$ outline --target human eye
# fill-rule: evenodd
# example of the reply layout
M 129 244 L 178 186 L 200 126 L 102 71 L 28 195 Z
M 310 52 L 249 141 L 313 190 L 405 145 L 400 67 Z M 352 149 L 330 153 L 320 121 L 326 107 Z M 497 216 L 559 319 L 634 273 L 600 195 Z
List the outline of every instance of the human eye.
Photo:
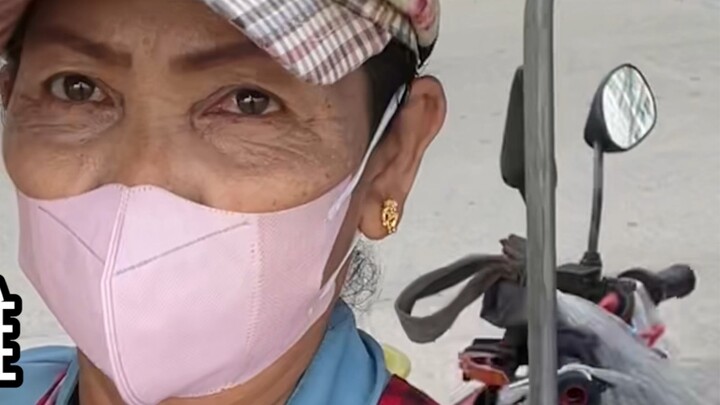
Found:
M 109 97 L 94 80 L 86 76 L 79 74 L 62 74 L 55 76 L 49 80 L 48 87 L 49 93 L 55 98 L 61 101 L 72 103 L 104 103 Z
M 234 90 L 225 96 L 213 110 L 214 113 L 231 114 L 243 116 L 254 116 L 258 117 L 274 113 L 281 110 L 281 104 L 272 96 L 260 90 L 248 88 L 243 88 Z

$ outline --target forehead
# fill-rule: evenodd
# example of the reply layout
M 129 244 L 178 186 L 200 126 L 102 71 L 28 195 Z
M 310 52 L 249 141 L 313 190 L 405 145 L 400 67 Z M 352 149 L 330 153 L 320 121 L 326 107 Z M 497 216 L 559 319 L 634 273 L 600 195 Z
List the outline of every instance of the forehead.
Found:
M 349 101 L 348 94 L 366 93 L 367 77 L 360 69 L 347 75 L 335 84 L 319 86 L 311 84 L 295 76 L 249 40 L 237 27 L 199 0 L 35 0 L 28 24 L 24 53 L 32 55 L 27 66 L 44 64 L 48 57 L 63 59 L 69 49 L 96 56 L 89 62 L 100 63 L 100 68 L 122 66 L 120 73 L 130 71 L 139 75 L 166 73 L 179 80 L 222 81 L 236 77 L 237 72 L 242 71 L 244 77 L 253 77 L 276 90 L 312 101 L 324 100 L 323 104 L 342 110 Z
M 29 27 L 30 34 L 46 27 L 54 27 L 69 28 L 84 36 L 109 42 L 116 47 L 127 52 L 133 51 L 156 52 L 164 49 L 169 53 L 181 50 L 188 53 L 198 49 L 206 49 L 208 45 L 235 43 L 247 40 L 241 32 L 198 0 L 35 0 Z

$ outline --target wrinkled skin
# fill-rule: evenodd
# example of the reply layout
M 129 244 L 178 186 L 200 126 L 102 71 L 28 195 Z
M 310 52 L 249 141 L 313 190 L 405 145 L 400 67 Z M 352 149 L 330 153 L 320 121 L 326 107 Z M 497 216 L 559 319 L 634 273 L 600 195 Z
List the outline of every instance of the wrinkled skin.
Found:
M 366 74 L 360 69 L 332 86 L 318 87 L 299 81 L 249 42 L 241 33 L 197 1 L 187 0 L 38 0 L 30 21 L 17 74 L 5 68 L 2 75 L 6 122 L 3 136 L 4 158 L 8 173 L 19 190 L 32 198 L 53 199 L 78 195 L 110 183 L 160 186 L 184 198 L 212 207 L 241 212 L 270 212 L 299 205 L 319 197 L 356 170 L 369 142 L 369 92 Z M 387 236 L 380 222 L 380 206 L 387 197 L 398 201 L 402 210 L 425 151 L 441 127 L 446 112 L 442 87 L 433 78 L 416 79 L 407 101 L 380 147 L 376 150 L 351 203 L 351 207 L 327 265 L 326 275 L 339 265 L 357 228 L 373 240 Z M 259 376 L 245 384 L 203 399 L 170 399 L 162 404 L 283 404 L 310 361 L 323 336 L 327 320 L 327 313 L 294 348 Z M 81 353 L 81 402 L 85 404 L 122 404 L 114 387 Z

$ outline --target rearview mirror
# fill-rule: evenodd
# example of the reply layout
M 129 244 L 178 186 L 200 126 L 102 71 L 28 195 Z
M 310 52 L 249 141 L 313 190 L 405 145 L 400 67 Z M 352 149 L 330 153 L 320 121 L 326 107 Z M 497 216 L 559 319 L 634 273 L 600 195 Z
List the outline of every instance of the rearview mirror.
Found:
M 585 140 L 592 147 L 599 141 L 604 152 L 620 152 L 629 150 L 638 144 L 649 135 L 655 125 L 657 118 L 656 102 L 652 92 L 645 78 L 637 68 L 628 63 L 617 68 L 607 76 L 596 92 L 585 129 Z

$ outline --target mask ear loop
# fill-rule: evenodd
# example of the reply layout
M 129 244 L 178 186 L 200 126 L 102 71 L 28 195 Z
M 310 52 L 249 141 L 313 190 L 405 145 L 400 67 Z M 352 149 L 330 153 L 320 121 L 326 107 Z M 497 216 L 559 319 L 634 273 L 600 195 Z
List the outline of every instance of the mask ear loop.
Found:
M 372 153 L 379 143 L 382 137 L 406 96 L 407 85 L 403 85 L 393 96 L 385 112 L 366 152 L 357 172 L 344 191 L 331 208 L 328 214 L 328 220 L 334 218 L 338 213 L 343 204 L 352 193 L 359 182 L 366 167 Z M 321 299 L 326 298 L 331 291 L 334 291 L 336 281 L 341 269 L 345 266 L 352 255 L 361 237 L 361 233 L 357 229 L 349 248 L 337 269 L 333 273 L 321 289 Z
M 348 250 L 339 265 L 321 288 L 321 298 L 325 297 L 332 292 L 333 292 L 336 286 L 336 282 L 339 275 L 344 266 L 347 264 L 355 250 L 361 238 L 361 235 L 359 231 L 356 231 L 352 241 Z
M 393 96 L 380 122 L 378 127 L 373 136 L 370 144 L 357 171 L 348 185 L 329 211 L 328 215 L 328 219 L 332 219 L 336 216 L 342 205 L 350 196 L 357 186 L 365 170 L 371 155 L 379 143 L 405 98 L 407 94 L 407 85 L 402 85 Z

